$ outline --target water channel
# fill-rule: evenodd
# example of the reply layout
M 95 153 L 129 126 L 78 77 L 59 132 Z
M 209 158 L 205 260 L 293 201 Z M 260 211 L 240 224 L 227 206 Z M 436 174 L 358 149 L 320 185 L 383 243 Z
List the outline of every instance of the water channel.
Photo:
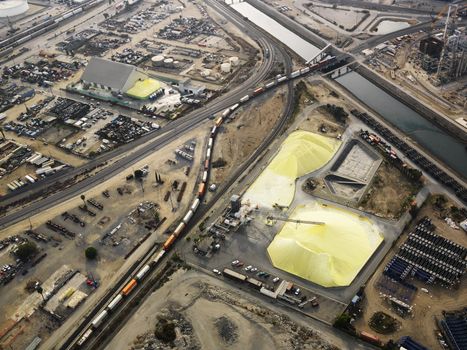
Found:
M 465 177 L 467 173 L 467 152 L 463 143 L 444 131 L 434 124 L 357 73 L 351 72 L 336 79 L 337 82 L 346 88 L 358 98 L 392 124 L 404 132 L 412 139 L 448 165 L 459 174 Z M 265 14 L 246 2 L 231 5 L 235 10 L 264 30 L 272 35 L 306 60 L 310 59 L 320 51 L 317 47 L 304 40 Z
M 306 61 L 310 60 L 320 52 L 320 49 L 306 41 L 291 31 L 284 27 L 276 21 L 251 5 L 245 2 L 242 2 L 231 5 L 232 8 L 264 30 L 287 46 Z

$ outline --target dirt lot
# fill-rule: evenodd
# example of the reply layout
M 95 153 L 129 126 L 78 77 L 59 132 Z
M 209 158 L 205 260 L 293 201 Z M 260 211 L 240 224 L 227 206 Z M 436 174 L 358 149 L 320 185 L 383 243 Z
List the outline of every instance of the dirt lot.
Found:
M 212 160 L 224 159 L 227 163 L 224 167 L 213 169 L 212 174 L 213 181 L 219 183 L 226 179 L 229 173 L 247 159 L 260 144 L 263 139 L 269 134 L 282 113 L 285 96 L 283 88 L 279 88 L 265 100 L 256 101 L 248 105 L 234 114 L 237 117 L 231 122 L 226 124 L 221 128 L 221 132 L 217 137 Z
M 107 346 L 106 349 L 130 349 L 147 342 L 151 349 L 155 349 L 157 345 L 164 344 L 152 335 L 156 324 L 160 318 L 175 323 L 176 340 L 157 349 L 175 348 L 180 349 L 290 349 L 336 349 L 317 332 L 307 326 L 293 322 L 286 316 L 282 316 L 252 301 L 235 291 L 226 289 L 226 285 L 219 280 L 207 276 L 199 272 L 178 270 L 164 286 L 149 296 L 141 307 L 132 317 Z
M 408 180 L 397 168 L 393 167 L 384 160 L 375 174 L 373 181 L 365 194 L 361 200 L 358 209 L 382 217 L 391 219 L 400 217 L 407 209 L 410 202 L 410 198 L 416 194 L 418 187 Z
M 467 305 L 467 293 L 465 293 L 467 286 L 467 281 L 464 277 L 460 286 L 456 289 L 448 289 L 435 285 L 428 285 L 416 280 L 412 280 L 408 281 L 419 288 L 413 303 L 413 307 L 414 313 L 412 318 L 402 318 L 388 308 L 383 300 L 379 297 L 379 291 L 375 287 L 376 282 L 380 277 L 384 268 L 398 249 L 407 239 L 407 233 L 413 228 L 420 218 L 427 216 L 431 218 L 437 233 L 462 245 L 467 247 L 467 235 L 461 230 L 456 230 L 448 226 L 445 221 L 439 218 L 439 212 L 435 210 L 428 200 L 419 213 L 417 218 L 405 233 L 401 235 L 395 247 L 392 248 L 375 273 L 369 281 L 365 290 L 366 297 L 363 303 L 364 314 L 362 318 L 355 322 L 355 327 L 360 331 L 365 330 L 374 334 L 376 333 L 369 327 L 368 322 L 373 314 L 378 311 L 384 311 L 397 319 L 402 325 L 398 331 L 389 335 L 377 335 L 384 341 L 391 339 L 398 339 L 402 336 L 409 335 L 430 349 L 436 350 L 442 348 L 436 337 L 437 327 L 435 321 L 435 317 L 441 317 L 444 310 L 449 311 L 457 310 Z M 420 288 L 425 288 L 429 290 L 429 293 L 421 292 Z M 450 207 L 450 202 L 446 207 Z

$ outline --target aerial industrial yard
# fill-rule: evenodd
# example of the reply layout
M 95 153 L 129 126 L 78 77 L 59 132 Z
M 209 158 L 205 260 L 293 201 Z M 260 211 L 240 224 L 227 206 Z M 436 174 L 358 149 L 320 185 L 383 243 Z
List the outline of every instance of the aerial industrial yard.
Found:
M 467 7 L 464 1 L 358 0 L 146 0 L 105 1 L 101 0 L 0 0 L 0 349 L 395 349 L 439 349 L 462 350 L 467 348 L 466 270 L 467 253 Z

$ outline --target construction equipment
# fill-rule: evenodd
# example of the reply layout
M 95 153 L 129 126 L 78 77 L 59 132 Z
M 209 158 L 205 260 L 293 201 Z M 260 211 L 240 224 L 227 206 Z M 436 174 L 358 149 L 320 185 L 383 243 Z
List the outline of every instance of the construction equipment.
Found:
M 293 222 L 299 224 L 304 224 L 319 225 L 323 225 L 326 223 L 322 222 L 313 221 L 303 220 L 292 219 L 288 218 L 276 217 L 272 215 L 268 215 L 267 218 L 267 220 L 283 221 L 288 222 Z

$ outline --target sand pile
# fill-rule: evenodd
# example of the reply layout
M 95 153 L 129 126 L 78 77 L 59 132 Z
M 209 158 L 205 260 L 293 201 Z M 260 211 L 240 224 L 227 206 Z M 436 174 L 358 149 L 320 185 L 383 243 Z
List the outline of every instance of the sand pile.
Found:
M 292 202 L 295 191 L 295 180 L 302 176 L 318 169 L 327 163 L 335 153 L 340 145 L 340 141 L 309 132 L 305 131 L 297 131 L 290 134 L 283 143 L 278 153 L 267 167 L 248 190 L 243 197 L 243 202 L 248 201 L 255 205 L 257 204 L 264 207 L 271 207 L 276 203 L 280 205 L 288 206 Z
M 318 203 L 313 203 L 295 208 L 291 216 L 291 219 L 323 222 L 322 226 L 303 223 L 298 224 L 294 222 L 286 223 L 268 247 L 268 251 L 274 266 L 323 286 L 328 287 L 348 286 L 383 240 L 378 228 L 371 220 L 357 215 L 352 212 L 329 206 L 324 206 Z

